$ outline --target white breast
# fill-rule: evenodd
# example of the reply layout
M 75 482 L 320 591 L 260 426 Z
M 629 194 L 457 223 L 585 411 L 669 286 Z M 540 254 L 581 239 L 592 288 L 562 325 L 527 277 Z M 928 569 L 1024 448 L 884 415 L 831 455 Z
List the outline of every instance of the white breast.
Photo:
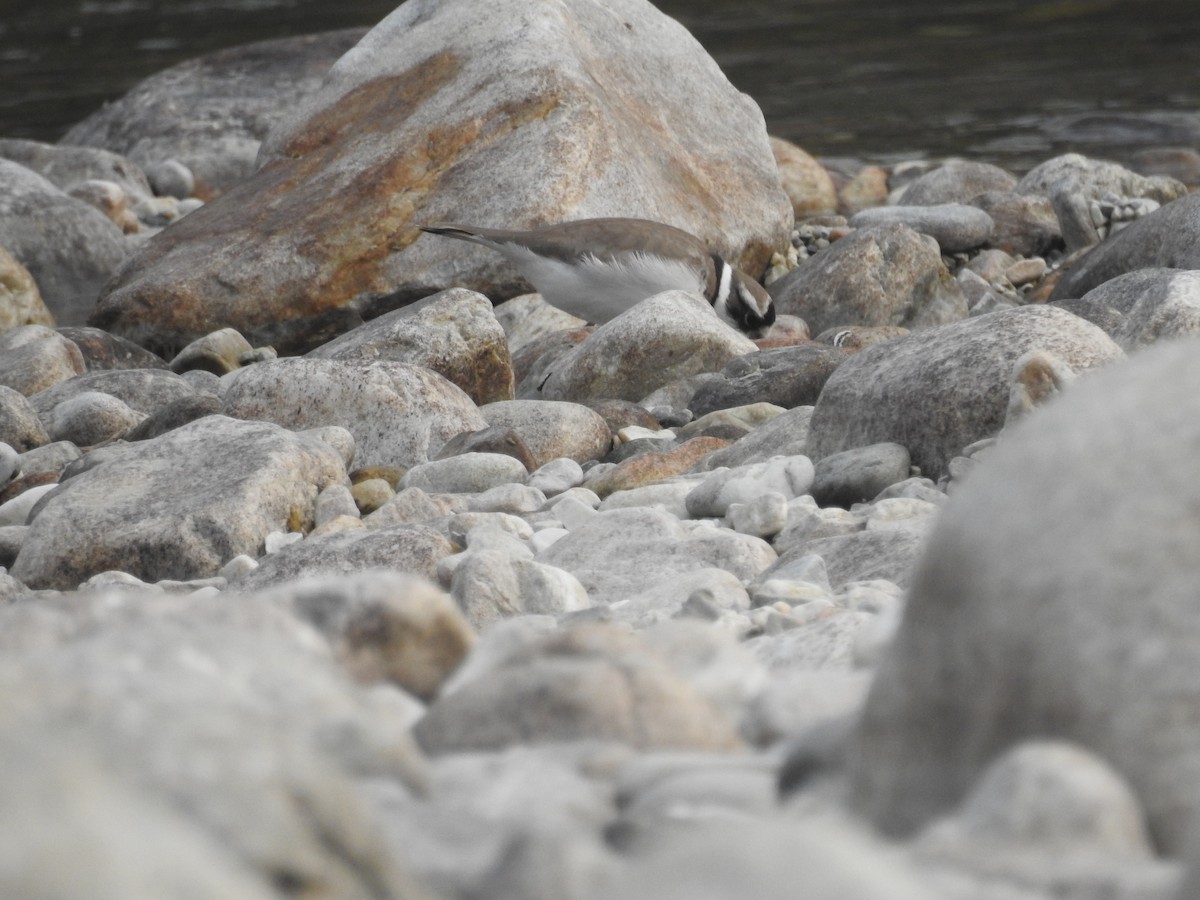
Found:
M 572 264 L 536 255 L 526 248 L 509 244 L 497 248 L 516 265 L 547 302 L 573 315 L 595 323 L 606 322 L 647 297 L 669 290 L 703 292 L 702 274 L 686 262 L 633 252 L 607 261 L 589 255 Z

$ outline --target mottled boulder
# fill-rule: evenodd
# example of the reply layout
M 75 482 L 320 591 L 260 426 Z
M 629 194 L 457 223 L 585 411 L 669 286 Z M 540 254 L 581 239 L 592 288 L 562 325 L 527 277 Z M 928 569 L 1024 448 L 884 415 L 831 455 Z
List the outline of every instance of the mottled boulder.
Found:
M 902 587 L 907 587 L 923 546 L 923 535 L 913 530 L 889 529 L 870 531 L 861 531 L 811 540 L 782 554 L 777 562 L 761 574 L 760 581 L 764 582 L 774 577 L 787 577 L 788 570 L 793 564 L 807 556 L 814 555 L 820 557 L 824 564 L 829 583 L 835 590 L 850 582 L 884 579 Z
M 80 374 L 30 396 L 30 403 L 43 419 L 49 416 L 55 407 L 74 396 L 85 393 L 98 392 L 112 395 L 140 414 L 151 415 L 174 403 L 195 397 L 198 392 L 187 380 L 176 374 L 162 369 L 102 369 Z
M 317 90 L 330 66 L 366 33 L 361 28 L 266 41 L 214 52 L 179 64 L 145 79 L 121 98 L 105 106 L 69 130 L 61 143 L 113 150 L 150 170 L 172 160 L 186 167 L 194 179 L 194 195 L 208 200 L 253 174 L 260 144 L 272 126 L 292 111 L 299 100 Z
M 817 503 L 823 506 L 833 505 L 850 508 L 853 504 L 873 500 L 882 490 L 909 477 L 911 460 L 907 448 L 899 444 L 887 442 L 845 450 L 822 458 L 815 468 L 814 481 L 810 492 Z
M 424 701 L 432 698 L 469 651 L 476 637 L 453 600 L 424 577 L 385 570 L 368 570 L 361 573 L 311 576 L 257 592 L 260 600 L 279 604 L 324 633 L 341 664 L 360 682 L 391 681 Z
M 661 220 L 694 233 L 755 276 L 787 238 L 792 220 L 758 106 L 731 86 L 709 55 L 680 25 L 641 0 L 566 6 L 550 0 L 499 0 L 482 9 L 471 0 L 406 4 L 385 19 L 333 67 L 320 89 L 290 108 L 263 143 L 255 175 L 155 237 L 108 287 L 92 322 L 161 352 L 222 326 L 234 326 L 254 343 L 274 345 L 281 353 L 304 352 L 369 318 L 456 284 L 499 299 L 525 292 L 527 285 L 498 254 L 417 230 L 417 224 L 454 220 L 521 227 L 598 216 L 639 216 Z M 697 109 L 721 109 L 720 117 L 695 116 Z
M 1069 153 L 1055 157 L 1036 166 L 1024 175 L 1012 189 L 1017 193 L 1040 195 L 1052 199 L 1057 195 L 1065 193 L 1088 199 L 1098 199 L 1108 192 L 1123 197 L 1147 198 L 1165 204 L 1184 196 L 1187 190 L 1181 183 L 1171 178 L 1160 176 L 1144 176 L 1114 162 L 1089 158 L 1078 153 Z
M 1 245 L 0 248 L 0 333 L 25 325 L 36 324 L 54 327 L 54 318 L 42 299 L 36 283 L 27 269 Z
M 776 348 L 754 352 L 735 358 L 726 364 L 719 377 L 699 386 L 688 405 L 696 416 L 703 416 L 717 410 L 763 402 L 787 409 L 814 404 L 824 385 L 834 370 L 850 355 L 841 348 L 812 343 Z
M 1073 252 L 1096 244 L 1109 233 L 1111 224 L 1100 203 L 1110 201 L 1147 201 L 1150 207 L 1168 203 L 1184 196 L 1187 191 L 1183 184 L 1173 179 L 1159 176 L 1144 177 L 1114 162 L 1092 159 L 1073 152 L 1043 162 L 1025 175 L 1014 189 L 1017 193 L 1039 195 L 1049 198 L 1056 213 L 1067 250 Z
M 31 140 L 13 139 L 0 139 L 0 159 L 6 159 L 19 164 L 37 173 L 65 192 L 88 181 L 101 181 L 114 184 L 131 198 L 148 198 L 152 192 L 145 175 L 137 165 L 130 160 L 106 149 L 49 144 Z
M 985 315 L 944 327 L 914 333 L 864 350 L 843 363 L 830 377 L 816 405 L 810 427 L 807 450 L 814 461 L 843 450 L 889 441 L 905 446 L 924 475 L 936 479 L 945 474 L 949 460 L 968 445 L 998 432 L 1005 422 L 1014 367 L 1026 352 L 1036 349 L 1048 350 L 1077 372 L 1123 357 L 1122 351 L 1100 328 L 1061 309 L 1043 306 L 1026 306 Z
M 1160 340 L 1186 336 L 1200 331 L 1200 271 L 1154 267 L 1134 270 L 1102 283 L 1074 301 L 1064 301 L 1060 304 L 1102 326 L 1125 351 L 1130 352 L 1146 347 Z
M 101 288 L 125 258 L 127 251 L 121 230 L 102 213 L 87 203 L 69 196 L 48 180 L 19 164 L 0 159 L 0 244 L 32 274 L 43 301 L 59 325 L 82 324 L 92 312 Z
M 805 262 L 768 288 L 779 312 L 797 315 L 806 321 L 814 335 L 838 326 L 856 325 L 922 328 L 962 319 L 967 315 L 966 297 L 943 263 L 936 242 L 899 223 L 856 230 Z
M 1076 299 L 1108 280 L 1136 269 L 1153 268 L 1200 269 L 1200 194 L 1190 194 L 1163 206 L 1136 221 L 1090 250 L 1068 270 L 1052 291 L 1051 300 Z
M 380 569 L 435 580 L 438 562 L 457 549 L 441 532 L 424 525 L 401 524 L 384 526 L 373 530 L 356 529 L 336 532 L 296 542 L 261 559 L 257 569 L 234 581 L 234 588 L 250 592 L 303 578 L 318 576 L 343 576 L 374 569 Z
M 406 468 L 428 460 L 448 439 L 462 432 L 483 429 L 487 424 L 463 390 L 427 368 L 395 362 L 360 363 L 335 360 L 290 358 L 255 364 L 232 373 L 223 380 L 224 413 L 240 418 L 265 420 L 296 429 L 333 425 L 345 427 L 355 437 L 355 466 L 396 465 Z
M 75 344 L 44 325 L 23 325 L 0 334 L 0 384 L 13 389 L 27 396 L 31 396 L 71 379 L 85 371 L 84 358 Z
M 1040 256 L 1063 245 L 1062 230 L 1049 198 L 1033 194 L 1019 194 L 1013 191 L 987 191 L 972 198 L 969 203 L 987 213 L 992 218 L 993 228 L 986 246 L 999 249 L 1018 257 Z
M 901 627 L 877 674 L 850 760 L 854 803 L 889 833 L 910 833 L 961 800 L 994 758 L 1030 735 L 1074 741 L 1111 763 L 1128 781 L 1146 812 L 1155 844 L 1169 857 L 1189 850 L 1200 807 L 1200 740 L 1197 728 L 1200 682 L 1194 661 L 1200 618 L 1194 599 L 1197 570 L 1193 549 L 1200 537 L 1193 449 L 1200 444 L 1200 418 L 1194 386 L 1200 375 L 1198 343 L 1190 339 L 1165 343 L 1080 380 L 1060 400 L 1029 418 L 1003 440 L 945 505 L 915 575 Z M 1031 540 L 1030 524 L 1055 521 L 1053 532 Z
M 168 364 L 162 358 L 127 340 L 95 328 L 84 326 L 66 326 L 56 329 L 59 334 L 76 344 L 82 354 L 88 371 L 118 369 L 166 369 Z
M 25 396 L 18 391 L 5 385 L 0 385 L 0 441 L 21 453 L 48 443 L 50 439 L 40 418 Z
M 971 203 L 976 196 L 987 191 L 1012 191 L 1017 183 L 1016 177 L 1002 168 L 988 163 L 960 160 L 951 160 L 919 177 L 908 186 L 898 200 L 901 204 L 922 206 L 955 203 Z
M 614 627 L 592 625 L 559 632 L 519 648 L 438 698 L 413 729 L 419 743 L 430 754 L 501 749 L 516 744 L 588 739 L 618 741 L 640 749 L 681 748 L 721 752 L 735 751 L 742 746 L 730 721 L 636 636 Z
M 260 555 L 268 532 L 310 522 L 316 495 L 325 486 L 346 478 L 341 457 L 326 444 L 267 423 L 251 423 L 213 415 L 149 441 L 111 445 L 88 455 L 79 468 L 34 510 L 27 535 L 11 572 L 29 586 L 73 589 L 93 574 L 116 568 L 146 580 L 199 578 L 214 575 L 225 562 L 240 554 Z
M 486 297 L 471 291 L 456 288 L 444 291 L 411 305 L 379 317 L 309 352 L 307 357 L 365 362 L 384 360 L 426 366 L 460 387 L 479 405 L 513 399 L 514 383 L 509 348 L 503 331 Z
M 535 469 L 556 458 L 567 457 L 581 463 L 603 457 L 611 448 L 612 434 L 608 425 L 600 414 L 581 404 L 558 401 L 514 400 L 481 406 L 480 413 L 490 426 L 511 429 L 521 438 L 530 451 Z
M 587 339 L 557 359 L 539 391 L 543 399 L 573 401 L 603 398 L 640 400 L 668 382 L 698 373 L 717 371 L 732 359 L 757 350 L 753 342 L 721 321 L 702 297 L 680 291 L 671 291 L 651 297 L 597 328 Z
M 569 533 L 534 558 L 539 561 L 567 570 L 577 577 L 596 604 L 611 604 L 645 590 L 656 582 L 667 581 L 698 567 L 720 567 L 747 581 L 776 561 L 776 553 L 761 539 L 718 528 L 710 524 L 681 522 L 669 513 L 650 508 L 640 509 L 632 508 L 606 511 L 569 525 Z

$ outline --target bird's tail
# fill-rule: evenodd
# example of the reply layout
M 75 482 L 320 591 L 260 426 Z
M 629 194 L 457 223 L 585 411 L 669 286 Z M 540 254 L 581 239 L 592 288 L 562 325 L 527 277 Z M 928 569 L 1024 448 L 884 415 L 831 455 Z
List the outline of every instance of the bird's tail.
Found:
M 432 234 L 440 235 L 481 244 L 486 246 L 490 244 L 489 239 L 481 234 L 475 229 L 452 224 L 438 224 L 434 225 L 418 225 L 419 230 Z

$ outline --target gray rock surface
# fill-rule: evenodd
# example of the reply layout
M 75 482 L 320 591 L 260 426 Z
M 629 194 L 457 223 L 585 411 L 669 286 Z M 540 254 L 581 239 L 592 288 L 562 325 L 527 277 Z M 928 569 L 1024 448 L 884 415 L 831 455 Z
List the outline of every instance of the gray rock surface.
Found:
M 479 430 L 487 425 L 468 396 L 459 388 L 427 368 L 404 363 L 380 362 L 366 364 L 337 360 L 287 358 L 258 364 L 233 372 L 222 381 L 223 412 L 228 415 L 249 419 L 265 419 L 295 430 L 334 423 L 348 429 L 356 441 L 355 466 L 394 465 L 409 467 L 424 462 L 447 440 L 460 432 Z
M 971 203 L 976 196 L 987 191 L 1012 191 L 1017 183 L 1016 177 L 1000 167 L 987 163 L 962 160 L 950 160 L 918 178 L 905 189 L 899 201 L 906 205 L 937 205 L 951 203 Z
M 906 225 L 897 223 L 856 230 L 806 261 L 768 288 L 779 312 L 802 317 L 814 335 L 834 327 L 859 325 L 922 328 L 959 320 L 967 316 L 966 298 L 944 265 L 936 241 L 918 234 Z
M 342 459 L 327 445 L 265 423 L 242 422 L 221 417 L 206 417 L 151 441 L 109 447 L 93 452 L 35 511 L 28 534 L 11 572 L 30 586 L 72 589 L 93 574 L 116 568 L 152 581 L 161 578 L 186 579 L 214 575 L 226 561 L 241 553 L 259 555 L 268 532 L 310 520 L 318 490 L 345 477 Z
M 728 362 L 718 377 L 708 381 L 698 387 L 687 406 L 699 417 L 717 410 L 754 403 L 765 402 L 788 409 L 814 404 L 829 376 L 849 355 L 839 348 L 810 343 L 774 348 L 745 354 Z
M 422 748 L 429 754 L 500 749 L 514 744 L 589 739 L 617 741 L 639 748 L 691 748 L 719 752 L 735 751 L 741 744 L 731 723 L 636 637 L 613 627 L 592 625 L 566 630 L 525 646 L 499 660 L 491 668 L 440 696 L 413 731 Z
M 558 358 L 540 388 L 542 399 L 574 401 L 610 398 L 638 401 L 670 381 L 705 372 L 717 371 L 730 360 L 757 350 L 753 342 L 721 321 L 701 296 L 674 290 L 651 297 L 600 326 L 581 343 Z
M 453 288 L 381 316 L 309 352 L 307 357 L 364 362 L 385 360 L 426 366 L 462 388 L 478 405 L 513 399 L 514 383 L 509 350 L 504 333 L 486 297 L 472 291 Z
M 578 578 L 594 602 L 600 605 L 613 603 L 638 593 L 657 581 L 667 581 L 701 566 L 722 568 L 747 581 L 775 561 L 775 554 L 768 544 L 760 539 L 719 529 L 710 525 L 682 523 L 670 514 L 652 509 L 615 509 L 587 517 L 577 524 L 568 524 L 568 534 L 535 557 L 539 561 L 567 570 Z
M 362 29 L 349 30 L 271 40 L 218 51 L 186 61 L 145 79 L 126 94 L 73 127 L 62 139 L 62 144 L 112 149 L 145 168 L 154 168 L 174 159 L 193 175 L 195 194 L 209 200 L 252 175 L 261 141 L 272 126 L 292 110 L 300 98 L 316 91 L 330 66 L 365 34 Z
M 12 389 L 28 397 L 69 379 L 85 371 L 85 363 L 78 347 L 45 325 L 32 324 L 18 327 L 0 334 L 0 386 Z
M 971 250 L 983 246 L 991 239 L 995 226 L 991 216 L 983 210 L 965 203 L 910 204 L 874 207 L 863 210 L 851 217 L 848 224 L 854 228 L 864 228 L 892 223 L 903 224 L 922 234 L 934 238 L 942 252 L 947 254 Z
M 85 372 L 30 396 L 30 404 L 46 422 L 54 409 L 64 402 L 83 394 L 98 393 L 107 394 L 119 400 L 136 412 L 145 415 L 155 414 L 176 403 L 195 399 L 198 392 L 185 378 L 163 369 L 114 369 Z
M 419 791 L 425 779 L 423 761 L 386 698 L 357 689 L 336 666 L 314 631 L 274 607 L 249 598 L 172 600 L 160 594 L 102 594 L 0 608 L 6 640 L 0 655 L 0 719 L 6 740 L 26 746 L 21 760 L 37 747 L 41 767 L 2 775 L 4 797 L 26 801 L 4 814 L 31 813 L 26 785 L 53 788 L 19 830 L 40 844 L 38 861 L 58 863 L 42 882 L 70 888 L 91 873 L 111 896 L 151 897 L 188 873 L 196 880 L 170 896 L 243 896 L 277 896 L 281 878 L 298 891 L 344 896 L 424 896 L 400 863 L 379 841 L 379 826 L 354 780 L 370 771 Z M 76 829 L 85 841 L 66 862 L 47 853 L 46 836 L 52 830 L 61 843 L 65 828 Z M 132 850 L 134 858 L 97 857 L 80 851 Z M 151 848 L 165 853 L 147 864 L 136 860 Z M 63 815 L 72 808 L 90 815 L 80 820 Z M 62 797 L 65 776 L 74 801 Z M 98 896 L 90 883 L 82 893 Z
M 1047 306 L 1028 306 L 977 317 L 961 323 L 917 333 L 866 349 L 841 365 L 829 379 L 813 413 L 808 442 L 810 456 L 816 461 L 839 451 L 881 442 L 896 442 L 908 448 L 913 462 L 926 476 L 937 479 L 946 473 L 949 460 L 967 446 L 1001 430 L 1007 412 L 1012 372 L 1018 358 L 1033 348 L 1052 352 L 1077 372 L 1121 358 L 1121 349 L 1097 327 L 1065 311 Z
M 540 467 L 555 459 L 566 458 L 582 463 L 605 456 L 612 447 L 612 434 L 603 417 L 591 409 L 580 404 L 561 401 L 514 400 L 489 404 L 480 408 L 480 413 L 490 426 L 512 429 L 524 442 L 536 467 Z
M 457 548 L 438 530 L 423 524 L 393 524 L 371 529 L 341 531 L 296 542 L 261 559 L 257 568 L 232 583 L 237 590 L 253 591 L 313 576 L 345 576 L 372 569 L 381 569 L 435 580 L 438 562 Z
M 909 451 L 902 445 L 894 443 L 880 443 L 839 452 L 822 458 L 815 467 L 814 478 L 810 492 L 817 503 L 823 506 L 835 505 L 848 508 L 855 503 L 873 500 L 883 489 L 909 478 L 911 461 Z
M 126 256 L 127 250 L 120 228 L 89 204 L 69 196 L 45 178 L 16 163 L 0 159 L 0 242 L 33 276 L 43 301 L 59 325 L 82 324 L 91 313 L 102 287 Z
M 1061 305 L 1100 324 L 1125 351 L 1130 352 L 1149 346 L 1158 341 L 1191 335 L 1200 329 L 1200 276 L 1194 270 L 1149 267 L 1134 270 L 1098 285 L 1077 301 L 1062 301 Z
M 1170 854 L 1184 849 L 1200 800 L 1186 788 L 1200 763 L 1188 698 L 1199 691 L 1190 661 L 1192 638 L 1200 629 L 1190 598 L 1195 575 L 1187 547 L 1196 539 L 1189 509 L 1191 446 L 1198 438 L 1193 385 L 1199 358 L 1194 339 L 1165 344 L 1079 381 L 1057 403 L 1036 414 L 1001 442 L 948 503 L 913 579 L 906 616 L 876 680 L 855 746 L 852 768 L 855 804 L 889 832 L 910 832 L 959 801 L 995 756 L 1032 733 L 1074 741 L 1110 762 L 1128 779 L 1147 815 L 1153 839 Z M 1030 541 L 1028 527 L 1033 509 L 1039 521 L 1059 522 L 1051 538 Z

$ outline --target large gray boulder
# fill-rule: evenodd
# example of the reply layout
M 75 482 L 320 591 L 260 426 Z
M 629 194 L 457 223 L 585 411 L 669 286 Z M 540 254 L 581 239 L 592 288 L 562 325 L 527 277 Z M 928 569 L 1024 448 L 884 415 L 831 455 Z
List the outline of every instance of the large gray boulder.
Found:
M 149 441 L 112 445 L 91 452 L 51 495 L 42 498 L 30 515 L 30 528 L 12 569 L 13 576 L 33 587 L 71 590 L 91 576 L 109 570 L 120 570 L 146 580 L 203 578 L 215 575 L 226 562 L 240 554 L 261 555 L 268 532 L 312 523 L 312 509 L 320 489 L 346 479 L 342 458 L 332 447 L 311 437 L 295 434 L 271 424 L 208 416 Z
M 943 263 L 937 242 L 902 224 L 892 223 L 859 229 L 843 237 L 772 284 L 769 289 L 779 313 L 800 316 L 814 335 L 841 326 L 899 326 L 917 329 L 967 318 L 966 297 Z
M 909 833 L 957 803 L 996 756 L 1030 735 L 1071 739 L 1108 761 L 1128 780 L 1145 809 L 1154 840 L 1168 855 L 1184 851 L 1200 807 L 1200 677 L 1194 650 L 1200 640 L 1200 610 L 1195 603 L 1200 487 L 1193 475 L 1200 431 L 1195 385 L 1200 377 L 1200 342 L 1183 340 L 1158 346 L 1084 379 L 1008 434 L 947 503 L 915 574 L 902 625 L 877 674 L 850 759 L 855 807 L 891 833 Z
M 528 290 L 524 280 L 495 252 L 419 232 L 417 225 L 446 220 L 517 227 L 603 216 L 655 218 L 692 232 L 756 276 L 787 238 L 793 221 L 758 106 L 732 86 L 694 37 L 644 0 L 565 5 L 551 0 L 501 0 L 482 6 L 472 0 L 419 0 L 403 4 L 334 65 L 320 89 L 295 105 L 264 141 L 254 176 L 160 234 L 109 287 L 93 322 L 149 346 L 180 345 L 222 326 L 234 326 L 254 344 L 271 344 L 283 352 L 303 352 L 368 318 L 456 284 L 502 299 Z M 696 110 L 720 110 L 720 115 L 698 116 Z
M 294 109 L 299 100 L 317 90 L 330 66 L 365 34 L 361 28 L 334 32 L 265 41 L 218 51 L 179 64 L 145 79 L 122 97 L 105 106 L 69 130 L 60 143 L 106 149 L 120 153 L 150 171 L 170 160 L 183 164 L 195 179 L 194 195 L 210 200 L 252 174 L 260 145 L 270 128 Z
M 428 460 L 450 438 L 462 432 L 479 430 L 488 426 L 468 395 L 431 369 L 400 362 L 362 363 L 342 360 L 289 358 L 255 364 L 223 377 L 224 414 L 240 418 L 265 420 L 296 429 L 334 425 L 346 428 L 355 437 L 355 467 L 378 465 L 411 467 Z
M 896 442 L 908 448 L 913 462 L 926 476 L 936 479 L 946 473 L 948 462 L 968 445 L 997 433 L 1004 424 L 1015 365 L 1024 354 L 1036 348 L 1050 352 L 1076 372 L 1123 357 L 1122 351 L 1100 328 L 1064 310 L 1043 306 L 1026 306 L 980 316 L 945 327 L 918 332 L 864 350 L 844 362 L 828 380 L 812 415 L 807 451 L 814 461 L 843 450 L 884 442 Z

